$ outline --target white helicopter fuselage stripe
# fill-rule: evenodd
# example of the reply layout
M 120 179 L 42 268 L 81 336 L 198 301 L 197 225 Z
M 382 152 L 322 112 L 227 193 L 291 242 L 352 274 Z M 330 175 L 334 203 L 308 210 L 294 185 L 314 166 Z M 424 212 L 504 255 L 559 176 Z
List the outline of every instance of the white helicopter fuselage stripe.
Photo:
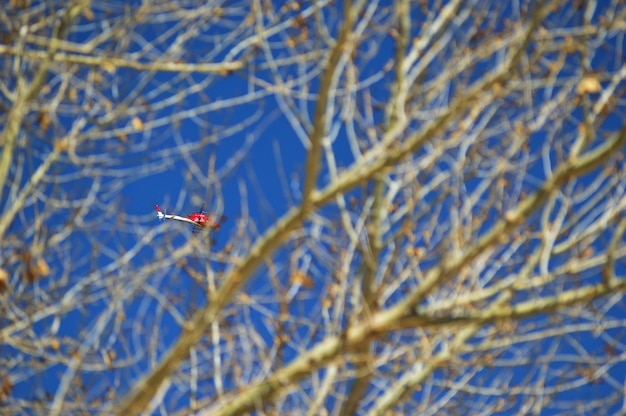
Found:
M 175 215 L 171 215 L 165 214 L 164 213 L 163 218 L 168 219 L 180 221 L 189 223 L 193 225 L 199 226 L 199 224 L 187 218 Z

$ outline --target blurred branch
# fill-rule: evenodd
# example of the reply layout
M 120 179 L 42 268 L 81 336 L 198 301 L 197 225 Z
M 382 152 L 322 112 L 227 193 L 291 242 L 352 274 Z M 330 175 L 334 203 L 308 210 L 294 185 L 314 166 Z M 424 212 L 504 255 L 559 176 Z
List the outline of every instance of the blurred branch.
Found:
M 113 275 L 120 272 L 132 259 L 136 257 L 141 250 L 150 245 L 157 234 L 158 230 L 155 227 L 143 235 L 140 241 L 112 263 L 103 268 L 98 269 L 81 278 L 79 282 L 67 290 L 59 301 L 45 308 L 39 310 L 35 313 L 26 317 L 21 320 L 4 327 L 0 331 L 0 342 L 4 342 L 35 323 L 41 322 L 58 314 L 67 312 L 74 305 L 78 305 L 77 301 L 85 291 L 85 289 L 96 282 L 102 282 L 107 275 Z M 192 247 L 189 243 L 174 250 L 168 257 L 159 260 L 149 265 L 145 270 L 148 275 L 152 275 L 187 257 L 191 252 Z
M 15 145 L 25 111 L 25 106 L 24 93 L 20 91 L 23 83 L 19 80 L 16 94 L 16 98 L 9 113 L 7 122 L 1 136 L 3 141 L 1 144 L 3 145 L 2 153 L 0 156 L 0 197 L 2 196 L 4 185 L 5 184 L 8 172 L 13 159 L 13 153 Z
M 50 168 L 58 159 L 60 155 L 68 149 L 69 144 L 76 140 L 76 137 L 81 129 L 86 125 L 86 118 L 81 118 L 75 122 L 70 133 L 65 137 L 56 141 L 52 151 L 48 155 L 45 160 L 37 169 L 30 178 L 28 182 L 0 218 L 0 239 L 4 234 L 13 221 L 16 215 L 22 210 L 27 198 L 32 194 L 42 180 L 44 180 Z
M 379 267 L 379 260 L 382 241 L 381 237 L 382 233 L 381 225 L 383 214 L 387 209 L 385 198 L 385 174 L 376 174 L 373 179 L 373 201 L 370 217 L 366 228 L 368 237 L 362 249 L 363 255 L 364 272 L 361 282 L 361 295 L 363 299 L 361 314 L 366 321 L 377 308 L 377 301 L 375 297 L 375 280 Z M 405 109 L 406 95 L 405 76 L 406 70 L 405 63 L 406 51 L 410 36 L 410 5 L 408 0 L 396 0 L 394 4 L 399 28 L 396 41 L 395 56 L 395 78 L 387 108 L 386 124 L 388 129 L 401 118 L 405 122 L 406 118 Z M 368 388 L 372 375 L 370 368 L 372 364 L 370 351 L 371 342 L 367 341 L 357 348 L 356 354 L 364 358 L 355 363 L 355 377 L 346 399 L 341 407 L 340 414 L 356 414 L 360 403 Z
M 335 181 L 331 183 L 323 189 L 314 192 L 313 197 L 314 203 L 319 206 L 326 204 L 338 194 L 346 192 L 353 187 L 367 180 L 377 173 L 398 163 L 406 156 L 415 152 L 444 129 L 449 126 L 451 121 L 460 116 L 474 104 L 477 98 L 495 85 L 511 77 L 511 74 L 519 61 L 522 51 L 530 40 L 537 26 L 549 9 L 545 8 L 535 12 L 533 19 L 525 28 L 517 33 L 518 44 L 508 53 L 509 57 L 506 62 L 483 77 L 464 93 L 457 95 L 438 118 L 430 123 L 421 131 L 408 139 L 402 144 L 393 150 L 389 148 L 398 134 L 406 127 L 406 123 L 396 123 L 390 130 L 386 131 L 382 141 L 371 149 L 349 168 Z
M 41 65 L 33 79 L 26 94 L 25 101 L 29 101 L 35 98 L 39 93 L 45 82 L 47 75 L 59 46 L 51 42 Z M 88 9 L 91 0 L 77 0 L 70 3 L 69 7 L 65 9 L 57 26 L 53 38 L 56 39 L 62 39 L 66 34 L 72 21 L 84 11 L 87 7 Z
M 368 413 L 371 415 L 379 415 L 383 414 L 392 406 L 400 400 L 403 395 L 412 390 L 429 376 L 442 364 L 449 360 L 458 349 L 459 349 L 482 328 L 481 323 L 473 323 L 462 329 L 458 333 L 447 348 L 445 348 L 434 357 L 425 363 L 420 362 L 419 368 L 407 370 L 403 376 L 389 387 L 386 391 L 375 403 L 373 409 Z M 540 259 L 541 250 L 537 249 L 530 257 L 520 272 L 518 278 L 523 279 L 528 277 Z M 495 311 L 503 305 L 507 303 L 512 298 L 513 290 L 507 289 L 502 291 L 501 295 L 488 307 L 488 311 Z
M 623 159 L 626 132 L 623 83 L 626 76 L 620 33 L 626 11 L 619 0 L 591 1 L 573 9 L 561 0 L 525 0 L 508 5 L 452 0 L 442 3 L 356 0 L 277 3 L 263 0 L 187 2 L 168 0 L 134 5 L 71 0 L 57 11 L 44 1 L 13 1 L 0 12 L 1 97 L 0 182 L 5 194 L 0 197 L 0 343 L 9 349 L 0 359 L 0 401 L 10 413 L 82 412 L 187 414 L 298 413 L 442 413 L 555 412 L 566 403 L 587 414 L 623 405 L 620 364 L 626 358 L 623 279 L 626 194 Z M 149 194 L 179 192 L 156 201 L 179 211 L 204 195 L 214 211 L 232 216 L 220 233 L 196 233 L 172 223 L 156 225 Z M 585 400 L 590 390 L 609 391 L 599 399 Z M 105 383 L 97 380 L 124 380 L 131 374 L 139 382 Z M 267 160 L 270 142 L 275 146 L 274 161 Z
M 228 274 L 214 299 L 210 300 L 205 308 L 196 315 L 187 332 L 183 334 L 155 369 L 141 381 L 137 385 L 126 397 L 116 412 L 122 415 L 141 412 L 164 381 L 186 356 L 189 349 L 199 341 L 211 323 L 218 318 L 221 310 L 229 301 L 233 295 L 249 277 L 258 264 L 287 238 L 292 230 L 304 219 L 308 210 L 306 201 L 314 186 L 319 168 L 319 161 L 321 149 L 321 140 L 325 132 L 325 112 L 326 102 L 329 98 L 331 82 L 339 59 L 344 52 L 354 17 L 364 2 L 360 1 L 355 7 L 351 8 L 338 40 L 329 59 L 329 63 L 320 88 L 320 96 L 316 109 L 316 119 L 311 141 L 312 147 L 307 158 L 307 177 L 305 189 L 310 188 L 305 194 L 301 207 L 291 209 L 275 227 L 268 231 L 264 237 L 258 240 L 245 260 Z
M 402 400 L 403 397 L 411 392 L 437 369 L 450 360 L 460 348 L 464 346 L 483 326 L 483 322 L 474 322 L 464 327 L 460 328 L 454 338 L 445 349 L 444 348 L 426 363 L 420 361 L 416 365 L 417 368 L 412 368 L 406 371 L 402 377 L 386 389 L 385 393 L 374 403 L 374 407 L 368 412 L 368 415 L 385 415 L 388 410 Z M 512 291 L 506 291 L 490 306 L 489 310 L 495 310 L 512 298 Z
M 198 343 L 213 322 L 219 319 L 220 313 L 236 292 L 247 280 L 263 259 L 275 250 L 303 220 L 303 209 L 294 207 L 256 242 L 247 255 L 240 263 L 235 265 L 224 277 L 223 283 L 218 290 L 214 297 L 208 300 L 206 306 L 194 315 L 182 334 L 153 370 L 141 380 L 137 382 L 135 386 L 115 409 L 116 414 L 122 415 L 135 414 L 142 412 L 156 393 L 187 356 L 190 348 Z
M 38 69 L 31 82 L 27 87 L 23 86 L 25 82 L 22 77 L 18 75 L 17 88 L 14 101 L 10 111 L 6 125 L 0 137 L 4 140 L 2 152 L 0 156 L 0 198 L 2 195 L 9 168 L 12 162 L 14 149 L 23 119 L 27 112 L 27 104 L 39 94 L 43 86 L 51 64 L 57 50 L 56 46 L 50 46 L 41 65 Z M 54 33 L 54 38 L 59 39 L 65 36 L 71 22 L 76 17 L 89 5 L 89 0 L 81 0 L 71 4 L 64 11 Z M 61 148 L 55 148 L 46 162 L 37 171 L 38 179 L 31 178 L 31 189 L 38 182 L 58 156 Z M 10 209 L 11 215 L 4 216 L 0 222 L 0 238 L 3 234 L 13 220 L 15 213 L 21 209 L 21 204 L 13 203 Z M 25 192 L 21 192 L 22 198 L 28 196 Z M 21 30 L 28 30 L 26 26 Z
M 545 182 L 538 191 L 520 203 L 518 207 L 510 212 L 509 220 L 500 220 L 475 246 L 471 247 L 462 255 L 431 270 L 418 288 L 399 304 L 386 310 L 374 313 L 369 321 L 349 328 L 344 336 L 327 338 L 263 381 L 250 386 L 233 397 L 228 397 L 228 403 L 209 414 L 220 415 L 233 415 L 252 410 L 257 402 L 265 400 L 300 379 L 309 375 L 311 371 L 333 361 L 340 353 L 353 350 L 371 338 L 377 338 L 397 329 L 404 329 L 406 325 L 398 327 L 398 323 L 411 322 L 413 326 L 420 325 L 412 312 L 414 305 L 435 287 L 456 273 L 464 266 L 469 264 L 476 256 L 520 224 L 521 220 L 538 207 L 554 191 L 560 189 L 564 182 L 584 173 L 604 162 L 626 143 L 626 126 L 604 145 L 586 154 L 576 162 L 566 162 L 555 171 L 554 175 Z M 489 314 L 478 315 L 468 322 L 490 319 L 519 319 L 550 310 L 592 300 L 616 290 L 626 290 L 626 282 L 622 281 L 609 286 L 602 284 L 568 292 L 556 297 L 524 303 L 503 312 L 499 308 Z M 457 318 L 449 318 L 436 324 L 446 324 L 458 323 Z M 466 322 L 468 318 L 459 318 Z
M 324 129 L 323 105 L 328 99 L 328 88 L 333 70 L 341 55 L 336 48 L 331 55 L 329 66 L 330 70 L 325 73 L 316 110 L 316 119 L 312 140 L 312 147 L 308 155 L 303 206 L 290 210 L 279 224 L 258 241 L 248 257 L 228 275 L 218 293 L 196 317 L 188 332 L 182 336 L 158 366 L 129 393 L 118 410 L 119 414 L 135 413 L 144 409 L 151 397 L 159 388 L 163 382 L 186 356 L 189 348 L 199 341 L 209 324 L 218 317 L 220 311 L 256 267 L 262 257 L 272 252 L 306 214 L 309 195 L 314 206 L 319 207 L 339 193 L 343 192 L 387 166 L 394 164 L 407 154 L 412 152 L 446 125 L 451 118 L 461 113 L 484 90 L 503 79 L 518 62 L 520 51 L 524 49 L 545 10 L 535 13 L 533 20 L 522 32 L 520 45 L 512 52 L 507 62 L 452 103 L 445 114 L 419 134 L 410 140 L 398 150 L 381 156 L 370 165 L 365 157 L 321 192 L 313 192 L 319 166 L 319 156 Z M 329 339 L 302 356 L 306 361 L 298 359 L 284 370 L 286 374 L 279 372 L 267 382 L 249 389 L 221 410 L 220 414 L 237 414 L 248 409 L 260 398 L 270 395 L 287 380 L 291 383 L 295 375 L 303 376 L 302 367 L 315 368 L 335 356 L 342 347 L 343 341 Z M 455 262 L 432 270 L 422 285 L 405 302 L 374 317 L 376 327 L 389 324 L 402 316 L 420 299 L 432 289 L 439 280 L 440 275 L 451 276 L 466 262 Z M 496 240 L 491 234 L 500 236 L 506 226 L 512 227 L 513 221 L 505 221 L 495 226 L 494 231 L 480 241 L 465 257 L 468 262 Z M 357 328 L 352 338 L 362 342 L 369 331 L 365 328 Z M 551 190 L 562 183 L 561 175 L 555 175 L 553 184 L 549 184 Z M 348 35 L 346 23 L 341 32 L 344 37 Z M 582 163 L 573 168 L 579 170 L 588 164 Z M 372 151 L 378 154 L 379 148 Z M 540 190 L 541 196 L 546 191 Z
M 341 57 L 349 54 L 354 46 L 351 37 L 352 27 L 357 16 L 365 2 L 360 0 L 352 7 L 352 0 L 344 0 L 344 6 L 345 20 L 341 28 L 339 36 L 331 50 L 325 70 L 320 83 L 319 96 L 316 102 L 313 124 L 313 130 L 310 136 L 310 147 L 308 151 L 305 168 L 305 177 L 303 189 L 302 204 L 308 211 L 312 192 L 315 188 L 319 171 L 323 138 L 327 134 L 328 104 L 332 92 L 331 90 L 339 75 L 336 73 Z
M 509 320 L 518 320 L 555 311 L 578 304 L 588 303 L 610 294 L 626 291 L 626 279 L 617 279 L 613 274 L 609 283 L 604 282 L 566 291 L 554 296 L 535 299 L 513 305 L 502 305 L 492 310 L 466 314 L 462 316 L 429 317 L 417 315 L 400 319 L 393 329 L 400 330 L 415 327 L 437 327 L 478 323 L 482 325 Z
M 528 216 L 542 205 L 552 193 L 560 190 L 563 184 L 595 168 L 614 155 L 616 151 L 626 144 L 626 124 L 620 131 L 614 134 L 612 139 L 576 160 L 569 160 L 558 167 L 552 176 L 545 181 L 539 190 L 519 203 L 517 207 L 506 213 L 504 219 L 500 219 L 488 232 L 462 254 L 444 259 L 441 264 L 429 271 L 419 286 L 404 300 L 395 306 L 380 314 L 379 318 L 384 322 L 393 322 L 405 315 L 411 315 L 413 308 L 417 305 L 433 290 L 455 275 L 479 255 L 523 223 Z
M 615 261 L 619 243 L 622 239 L 625 231 L 626 231 L 626 218 L 622 217 L 619 222 L 615 229 L 614 234 L 607 249 L 607 260 L 606 267 L 603 271 L 604 283 L 608 285 L 612 283 L 614 276 Z
M 149 62 L 145 63 L 123 58 L 99 56 L 95 56 L 61 53 L 57 53 L 50 57 L 47 52 L 41 51 L 20 51 L 7 45 L 0 45 L 0 55 L 10 55 L 19 56 L 27 59 L 60 62 L 91 66 L 103 66 L 110 67 L 127 68 L 139 71 L 171 72 L 184 73 L 211 73 L 224 74 L 244 68 L 245 65 L 243 61 L 232 61 L 217 63 L 196 63 L 174 62 Z

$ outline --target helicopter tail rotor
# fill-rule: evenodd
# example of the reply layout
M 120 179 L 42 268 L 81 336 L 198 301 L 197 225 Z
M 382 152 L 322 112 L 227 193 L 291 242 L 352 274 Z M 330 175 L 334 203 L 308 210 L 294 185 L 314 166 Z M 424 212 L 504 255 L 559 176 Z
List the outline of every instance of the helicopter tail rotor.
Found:
M 157 217 L 159 220 L 163 220 L 165 218 L 165 214 L 161 211 L 158 205 L 156 205 Z

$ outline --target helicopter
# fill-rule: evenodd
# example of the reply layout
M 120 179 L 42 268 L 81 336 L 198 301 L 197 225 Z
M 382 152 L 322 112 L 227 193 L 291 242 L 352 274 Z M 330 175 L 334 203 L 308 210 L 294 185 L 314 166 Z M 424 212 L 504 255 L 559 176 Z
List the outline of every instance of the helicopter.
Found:
M 161 220 L 174 220 L 188 223 L 194 226 L 194 230 L 201 229 L 208 229 L 212 231 L 218 231 L 223 223 L 227 220 L 227 217 L 223 215 L 212 213 L 205 213 L 204 208 L 205 204 L 203 203 L 199 211 L 195 212 L 187 216 L 183 216 L 167 214 L 162 211 L 156 204 L 157 218 Z

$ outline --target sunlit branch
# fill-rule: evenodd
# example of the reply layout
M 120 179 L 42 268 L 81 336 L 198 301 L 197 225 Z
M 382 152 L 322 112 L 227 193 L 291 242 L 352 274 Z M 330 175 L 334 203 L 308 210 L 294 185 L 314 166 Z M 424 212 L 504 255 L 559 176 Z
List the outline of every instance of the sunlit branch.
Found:
M 332 97 L 332 93 L 331 88 L 340 59 L 345 54 L 349 54 L 353 46 L 353 41 L 350 37 L 354 21 L 363 5 L 364 1 L 360 0 L 353 6 L 351 0 L 344 0 L 344 6 L 345 20 L 341 29 L 338 37 L 330 53 L 325 70 L 320 83 L 319 96 L 316 102 L 314 118 L 313 119 L 313 130 L 310 136 L 310 147 L 308 151 L 305 168 L 305 177 L 303 187 L 303 206 L 309 210 L 311 195 L 316 186 L 320 165 L 322 146 L 322 141 L 327 132 L 327 110 L 328 102 Z
M 269 397 L 298 380 L 306 376 L 313 370 L 330 362 L 342 352 L 352 350 L 368 339 L 377 337 L 407 326 L 397 324 L 414 318 L 413 306 L 444 279 L 449 278 L 483 251 L 515 227 L 531 212 L 539 207 L 551 193 L 566 181 L 595 167 L 612 156 L 614 152 L 626 143 L 626 126 L 614 138 L 598 148 L 585 154 L 575 162 L 566 162 L 556 170 L 553 176 L 546 181 L 540 189 L 523 201 L 507 216 L 508 220 L 500 220 L 491 231 L 463 254 L 430 271 L 419 287 L 399 304 L 389 309 L 375 313 L 368 322 L 354 326 L 346 331 L 346 335 L 340 338 L 334 337 L 324 340 L 267 379 L 259 383 L 249 386 L 217 411 L 210 413 L 217 415 L 234 415 L 252 409 L 255 402 Z M 571 291 L 559 296 L 532 303 L 519 305 L 506 313 L 493 312 L 493 316 L 499 316 L 503 318 L 521 318 L 582 302 L 586 302 L 605 295 L 613 290 L 626 288 L 626 283 L 620 282 L 611 287 L 604 284 Z M 455 323 L 457 318 L 451 318 L 442 323 Z
M 570 407 L 589 414 L 621 410 L 625 384 L 619 367 L 626 357 L 624 334 L 626 196 L 624 154 L 626 142 L 623 33 L 626 11 L 620 0 L 590 1 L 573 8 L 564 0 L 526 0 L 510 3 L 452 0 L 445 2 L 331 0 L 273 2 L 262 0 L 120 3 L 73 0 L 60 9 L 40 0 L 10 1 L 0 11 L 0 108 L 0 318 L 0 402 L 7 413 L 242 414 L 469 413 L 554 413 Z M 191 210 L 204 203 L 221 219 L 219 231 L 192 232 Z M 153 209 L 155 202 L 186 221 L 159 224 Z M 592 389 L 599 399 L 584 400 Z
M 244 284 L 264 258 L 277 248 L 301 222 L 303 213 L 302 208 L 292 208 L 281 220 L 262 237 L 256 243 L 251 249 L 247 257 L 229 271 L 214 297 L 210 299 L 205 307 L 194 315 L 193 320 L 186 326 L 185 330 L 161 361 L 156 368 L 141 380 L 137 382 L 135 386 L 126 396 L 120 405 L 115 409 L 116 413 L 122 415 L 138 413 L 144 410 L 155 393 L 160 389 L 162 384 L 188 355 L 188 351 L 192 346 L 196 345 L 214 321 L 219 319 L 220 312 L 240 287 Z
M 505 63 L 486 75 L 466 92 L 454 98 L 450 104 L 436 120 L 428 124 L 422 131 L 406 140 L 401 146 L 391 151 L 387 149 L 394 137 L 405 127 L 404 123 L 396 123 L 391 129 L 387 131 L 381 143 L 370 150 L 335 181 L 319 191 L 313 192 L 312 202 L 317 205 L 323 205 L 340 193 L 346 192 L 353 187 L 365 181 L 375 174 L 400 162 L 403 158 L 417 150 L 443 130 L 454 119 L 461 116 L 475 102 L 476 98 L 507 77 L 518 62 L 521 52 L 530 40 L 537 25 L 546 11 L 536 12 L 535 18 L 524 30 L 519 33 L 519 44 L 514 47 Z
M 618 246 L 619 242 L 622 241 L 623 236 L 626 229 L 626 218 L 621 218 L 616 228 L 615 229 L 614 234 L 607 249 L 607 261 L 605 270 L 603 270 L 603 280 L 606 285 L 610 285 L 612 282 L 612 278 L 614 278 L 615 268 L 615 261 L 617 256 Z
M 570 160 L 560 165 L 551 177 L 534 193 L 520 202 L 518 206 L 505 214 L 505 218 L 498 220 L 488 233 L 482 237 L 462 254 L 447 258 L 438 266 L 430 270 L 419 286 L 403 301 L 386 312 L 384 320 L 398 318 L 407 313 L 433 290 L 456 274 L 463 267 L 469 263 L 485 250 L 498 242 L 502 237 L 507 235 L 525 221 L 528 216 L 542 205 L 552 193 L 560 189 L 563 184 L 595 168 L 614 155 L 614 152 L 626 143 L 626 126 L 619 132 L 614 134 L 613 138 L 603 145 L 589 152 L 575 160 Z
M 58 141 L 43 163 L 38 168 L 31 177 L 29 181 L 17 196 L 16 200 L 12 202 L 5 213 L 0 219 L 0 239 L 4 234 L 13 221 L 18 212 L 22 210 L 27 197 L 29 197 L 48 172 L 51 167 L 58 159 L 61 154 L 67 150 L 68 142 L 74 139 L 77 134 L 87 121 L 84 118 L 75 123 L 69 136 Z
M 374 285 L 376 274 L 379 269 L 379 259 L 382 246 L 382 231 L 381 226 L 384 211 L 386 211 L 385 190 L 385 175 L 379 174 L 374 177 L 373 194 L 373 202 L 367 228 L 367 241 L 362 249 L 364 270 L 361 285 L 363 304 L 361 314 L 366 318 L 377 309 L 377 302 L 375 298 L 376 289 Z M 387 108 L 387 118 L 386 122 L 390 127 L 400 118 L 407 120 L 404 108 L 406 100 L 405 75 L 405 57 L 410 35 L 410 3 L 406 0 L 399 0 L 394 2 L 399 28 L 395 54 L 395 78 Z M 370 359 L 363 359 L 355 364 L 355 373 L 359 375 L 354 380 L 349 392 L 348 396 L 340 410 L 340 414 L 355 414 L 362 399 L 366 392 L 373 374 L 367 368 L 371 366 Z M 366 357 L 370 356 L 371 342 L 364 342 L 355 353 Z
M 412 391 L 416 386 L 420 384 L 438 368 L 444 364 L 454 356 L 460 348 L 482 328 L 482 322 L 475 322 L 461 328 L 447 348 L 437 354 L 422 365 L 420 364 L 418 368 L 407 371 L 404 374 L 397 382 L 387 388 L 383 395 L 376 402 L 368 415 L 384 415 L 386 411 L 401 401 L 403 397 Z M 489 310 L 494 310 L 509 301 L 512 295 L 511 292 L 505 292 L 490 306 Z
M 417 315 L 399 319 L 395 329 L 404 329 L 412 327 L 423 327 L 471 324 L 473 323 L 488 324 L 506 320 L 517 320 L 551 312 L 578 304 L 587 303 L 613 293 L 626 291 L 626 279 L 618 279 L 612 276 L 609 283 L 601 283 L 580 288 L 566 291 L 552 297 L 536 299 L 512 305 L 503 305 L 494 310 L 467 314 L 463 316 L 426 317 Z
M 139 71 L 170 72 L 183 73 L 195 73 L 216 74 L 225 75 L 231 72 L 244 68 L 244 62 L 240 61 L 232 61 L 216 63 L 194 63 L 158 61 L 154 62 L 140 62 L 125 58 L 70 54 L 58 52 L 51 57 L 52 61 L 56 62 L 67 63 L 108 68 L 127 68 Z M 0 55 L 10 55 L 19 56 L 29 60 L 40 61 L 50 59 L 47 53 L 42 51 L 20 51 L 5 45 L 0 45 Z
M 3 146 L 2 153 L 0 156 L 0 197 L 2 194 L 8 170 L 13 158 L 13 153 L 16 141 L 21 128 L 22 121 L 27 112 L 26 105 L 38 95 L 43 86 L 51 64 L 57 51 L 55 46 L 50 45 L 47 51 L 43 53 L 43 61 L 38 69 L 29 85 L 26 86 L 26 81 L 20 74 L 18 77 L 16 96 L 15 100 L 9 113 L 8 121 L 0 138 L 0 142 Z M 88 2 L 83 0 L 72 3 L 69 7 L 65 9 L 56 28 L 54 35 L 55 40 L 64 37 L 71 23 L 82 11 L 87 6 Z M 5 233 L 0 227 L 0 238 Z M 21 30 L 28 30 L 27 26 Z

